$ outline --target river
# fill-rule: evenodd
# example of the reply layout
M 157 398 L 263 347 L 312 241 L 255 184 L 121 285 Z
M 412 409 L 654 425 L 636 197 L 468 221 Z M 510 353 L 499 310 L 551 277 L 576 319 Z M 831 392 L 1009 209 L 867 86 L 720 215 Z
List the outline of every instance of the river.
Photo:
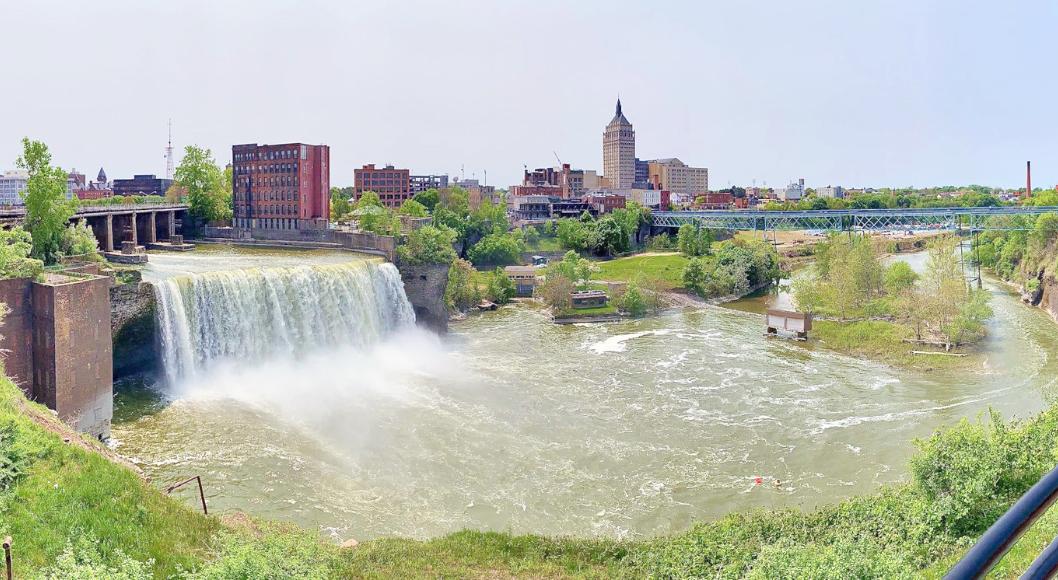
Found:
M 657 317 L 600 325 L 554 326 L 540 309 L 524 305 L 509 306 L 453 324 L 443 339 L 398 321 L 376 341 L 318 340 L 309 351 L 269 348 L 216 361 L 194 376 L 169 380 L 140 377 L 119 382 L 113 431 L 118 451 L 139 464 L 159 485 L 200 473 L 213 513 L 235 510 L 318 528 L 336 538 L 398 535 L 425 538 L 465 528 L 535 533 L 643 537 L 685 530 L 694 522 L 757 507 L 812 506 L 871 491 L 905 477 L 913 439 L 993 407 L 1007 416 L 1027 416 L 1046 406 L 1058 375 L 1058 333 L 1046 314 L 1023 305 L 1003 287 L 986 281 L 994 310 L 980 366 L 968 372 L 912 373 L 789 341 L 763 338 L 760 297 L 726 307 L 706 306 L 669 311 Z M 329 268 L 358 258 L 330 252 L 237 251 L 222 247 L 186 255 L 152 254 L 145 278 L 156 280 L 242 268 Z

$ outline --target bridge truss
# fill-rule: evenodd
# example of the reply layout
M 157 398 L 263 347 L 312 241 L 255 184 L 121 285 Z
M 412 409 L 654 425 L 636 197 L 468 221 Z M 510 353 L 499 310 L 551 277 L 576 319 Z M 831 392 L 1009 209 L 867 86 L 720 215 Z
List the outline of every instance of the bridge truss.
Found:
M 707 229 L 765 231 L 798 230 L 846 231 L 968 230 L 972 232 L 991 230 L 1027 230 L 1033 227 L 1036 216 L 1045 213 L 1058 213 L 1058 206 L 1012 206 L 1008 207 L 982 207 L 882 209 L 818 210 L 784 211 L 762 210 L 724 210 L 653 212 L 652 217 L 654 227 L 675 228 L 688 224 Z

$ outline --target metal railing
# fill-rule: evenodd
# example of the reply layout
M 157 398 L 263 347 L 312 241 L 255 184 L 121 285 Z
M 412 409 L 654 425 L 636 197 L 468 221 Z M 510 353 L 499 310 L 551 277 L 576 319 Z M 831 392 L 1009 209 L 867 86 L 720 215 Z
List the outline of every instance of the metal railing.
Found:
M 197 481 L 198 489 L 202 508 L 205 515 L 208 515 L 208 511 L 204 494 L 201 477 L 196 475 L 187 479 L 171 485 L 166 488 L 166 494 L 169 495 L 175 490 L 193 481 Z
M 944 580 L 964 580 L 982 578 L 1001 560 L 1004 555 L 1033 524 L 1058 498 L 1058 466 L 1037 482 L 1002 516 L 985 532 L 977 542 L 947 574 Z M 1033 562 L 1021 578 L 1034 580 L 1053 577 L 1058 570 L 1058 538 L 1054 539 Z
M 827 230 L 832 231 L 859 230 L 956 229 L 964 226 L 973 231 L 1000 229 L 1024 229 L 1032 225 L 992 221 L 1003 216 L 1034 216 L 1046 213 L 1058 213 L 1058 206 L 1002 206 L 994 207 L 901 208 L 893 209 L 795 210 L 751 210 L 656 211 L 651 214 L 653 226 L 678 228 L 685 223 L 709 229 L 746 230 Z

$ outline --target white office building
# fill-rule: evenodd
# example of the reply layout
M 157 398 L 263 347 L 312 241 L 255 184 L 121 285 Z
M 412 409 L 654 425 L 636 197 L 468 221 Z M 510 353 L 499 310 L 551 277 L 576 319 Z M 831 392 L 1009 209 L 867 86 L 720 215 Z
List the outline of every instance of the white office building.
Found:
M 26 187 L 28 179 L 28 172 L 21 170 L 10 170 L 4 172 L 0 179 L 0 205 L 24 205 L 22 194 Z

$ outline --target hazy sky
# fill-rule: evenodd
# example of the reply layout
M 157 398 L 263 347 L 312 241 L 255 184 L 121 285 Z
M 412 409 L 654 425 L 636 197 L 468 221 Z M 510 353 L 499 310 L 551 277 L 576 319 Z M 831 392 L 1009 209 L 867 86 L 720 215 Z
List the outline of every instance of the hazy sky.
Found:
M 1058 184 L 1058 2 L 1048 0 L 622 1 L 488 1 L 102 0 L 2 1 L 0 100 L 0 169 L 12 167 L 23 135 L 47 141 L 58 164 L 94 176 L 102 164 L 111 178 L 140 173 L 163 174 L 167 118 L 173 118 L 175 145 L 194 143 L 211 148 L 221 164 L 229 161 L 232 143 L 301 141 L 331 145 L 331 184 L 351 185 L 353 169 L 365 163 L 393 163 L 419 173 L 475 174 L 500 187 L 518 182 L 523 167 L 555 165 L 554 153 L 576 167 L 601 169 L 601 134 L 619 93 L 636 133 L 640 158 L 671 157 L 710 168 L 711 187 L 765 182 L 776 187 L 801 176 L 812 185 L 930 185 L 976 183 L 1011 187 L 1024 183 L 1024 161 L 1033 160 L 1035 186 Z

